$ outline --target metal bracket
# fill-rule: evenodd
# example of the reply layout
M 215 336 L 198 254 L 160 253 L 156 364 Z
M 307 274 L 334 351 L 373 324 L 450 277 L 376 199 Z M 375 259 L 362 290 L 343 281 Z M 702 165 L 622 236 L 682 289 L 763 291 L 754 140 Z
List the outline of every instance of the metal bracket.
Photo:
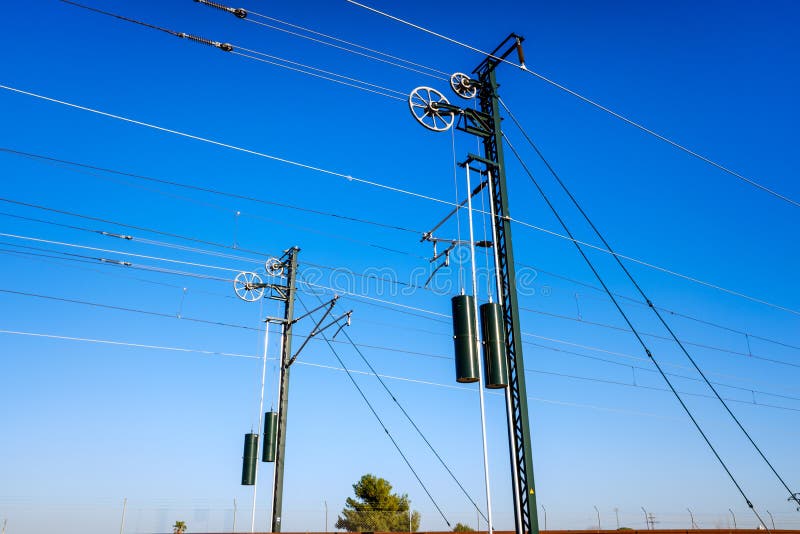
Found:
M 336 294 L 332 299 L 309 311 L 305 314 L 293 320 L 290 324 L 291 326 L 321 309 L 326 308 L 325 313 L 316 322 L 312 330 L 293 356 L 289 360 L 286 364 L 286 367 L 291 366 L 296 360 L 309 341 L 322 332 L 335 325 L 339 327 L 332 338 L 333 340 L 343 328 L 351 324 L 351 317 L 353 309 L 331 320 L 328 324 L 321 326 L 324 321 L 331 313 L 339 298 Z M 339 324 L 341 320 L 346 318 L 345 324 Z

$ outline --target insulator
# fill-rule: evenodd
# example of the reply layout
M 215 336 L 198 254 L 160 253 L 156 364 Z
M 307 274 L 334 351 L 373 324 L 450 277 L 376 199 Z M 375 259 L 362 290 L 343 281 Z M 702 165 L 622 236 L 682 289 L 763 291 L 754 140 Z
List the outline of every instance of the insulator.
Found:
M 247 14 L 247 11 L 241 8 L 234 8 L 230 7 L 208 0 L 194 0 L 195 2 L 204 4 L 210 7 L 214 8 L 234 14 L 237 18 L 246 18 Z
M 206 45 L 218 48 L 224 51 L 229 52 L 233 51 L 233 46 L 228 43 L 222 43 L 201 37 L 188 34 L 182 32 L 176 35 L 180 37 Z
M 525 68 L 525 59 L 524 52 L 522 46 L 522 40 L 519 36 L 516 39 L 516 49 L 521 67 Z
M 278 414 L 275 412 L 266 412 L 264 418 L 264 426 L 262 452 L 262 462 L 274 462 L 276 458 L 277 440 Z
M 242 478 L 241 485 L 255 485 L 258 445 L 258 434 L 253 433 L 245 434 L 243 459 Z
M 454 341 L 456 372 L 456 381 L 462 383 L 470 383 L 479 381 L 479 369 L 477 323 L 474 296 L 459 295 L 452 298 L 453 337 Z
M 501 307 L 499 303 L 486 303 L 480 306 L 480 315 L 482 331 L 485 378 L 486 387 L 492 389 L 504 388 L 508 386 L 508 369 L 506 353 L 505 332 Z

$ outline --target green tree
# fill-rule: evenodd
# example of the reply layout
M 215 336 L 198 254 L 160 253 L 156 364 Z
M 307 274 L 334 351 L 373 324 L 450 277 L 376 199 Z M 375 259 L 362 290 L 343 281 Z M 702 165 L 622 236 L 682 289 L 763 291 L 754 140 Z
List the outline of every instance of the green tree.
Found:
M 183 521 L 176 521 L 172 528 L 173 528 L 174 534 L 183 534 L 186 532 L 187 526 L 185 522 Z
M 336 528 L 352 532 L 372 531 L 395 532 L 413 532 L 418 530 L 421 517 L 419 511 L 411 511 L 410 504 L 407 494 L 399 495 L 392 492 L 392 486 L 387 480 L 366 473 L 353 487 L 355 498 L 347 498 L 345 507 L 337 518 Z
M 458 522 L 453 529 L 453 532 L 474 532 L 473 528 L 465 524 Z

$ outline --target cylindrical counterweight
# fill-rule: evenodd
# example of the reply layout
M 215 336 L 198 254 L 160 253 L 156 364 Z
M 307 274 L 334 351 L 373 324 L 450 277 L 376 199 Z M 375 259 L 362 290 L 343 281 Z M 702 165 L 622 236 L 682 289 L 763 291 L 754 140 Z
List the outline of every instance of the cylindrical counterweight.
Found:
M 264 432 L 262 450 L 262 462 L 274 462 L 276 457 L 277 434 L 278 416 L 277 412 L 266 412 L 264 418 Z
M 470 383 L 479 381 L 479 369 L 477 319 L 475 313 L 475 304 L 473 296 L 459 295 L 452 298 L 453 337 L 454 341 L 457 383 Z
M 494 389 L 504 388 L 508 386 L 508 370 L 506 354 L 505 333 L 503 322 L 501 304 L 489 302 L 480 306 L 480 313 L 484 354 L 485 383 L 487 388 Z
M 258 434 L 253 433 L 245 434 L 243 459 L 242 478 L 242 485 L 254 485 L 255 483 L 258 446 Z

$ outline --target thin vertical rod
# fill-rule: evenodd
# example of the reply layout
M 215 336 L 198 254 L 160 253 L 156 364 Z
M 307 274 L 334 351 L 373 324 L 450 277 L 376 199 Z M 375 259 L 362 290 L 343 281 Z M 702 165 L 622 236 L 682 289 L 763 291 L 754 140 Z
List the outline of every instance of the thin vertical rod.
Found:
M 123 508 L 120 527 L 120 534 L 124 534 L 124 529 L 126 512 L 127 504 L 127 498 L 124 498 L 123 504 Z M 4 527 L 3 532 L 4 533 L 5 532 L 5 528 Z
M 487 508 L 487 532 L 490 534 L 493 530 L 490 483 L 490 477 L 486 431 L 485 412 L 484 393 L 485 379 L 483 371 L 483 366 L 479 363 L 478 367 L 479 383 L 479 393 L 481 420 L 482 440 L 485 484 Z M 472 195 L 468 193 L 468 210 L 471 266 L 472 274 L 472 291 L 475 310 L 475 319 L 479 317 L 478 303 L 476 261 L 475 262 L 476 250 L 474 236 L 473 214 L 472 207 Z M 471 193 L 470 175 L 469 164 L 466 167 L 466 181 L 467 191 Z M 480 347 L 480 341 L 481 335 L 480 328 L 476 328 Z
M 235 533 L 236 531 L 237 508 L 237 501 L 235 497 L 233 500 L 233 519 L 232 532 Z
M 517 455 L 514 451 L 514 418 L 513 403 L 511 395 L 511 387 L 504 388 L 506 406 L 507 426 L 509 437 L 509 442 L 512 472 L 513 498 L 516 533 L 523 533 L 522 518 L 522 505 L 519 492 L 519 481 L 518 474 L 519 468 Z M 500 271 L 499 246 L 499 236 L 496 222 L 493 178 L 492 171 L 488 170 L 487 174 L 488 180 L 488 189 L 490 212 L 492 224 L 493 248 L 495 268 L 496 295 L 498 295 L 498 303 L 502 310 L 504 303 L 502 297 L 502 283 Z
M 259 426 L 258 427 L 258 436 L 261 437 L 262 429 L 263 409 L 266 371 L 269 334 L 269 320 L 265 320 L 265 330 L 263 356 L 260 397 L 260 401 L 258 415 Z M 251 533 L 255 532 L 255 525 L 256 503 L 259 465 L 260 462 L 256 461 L 254 482 L 253 489 L 253 501 L 251 517 Z M 262 442 L 262 447 L 266 445 Z

